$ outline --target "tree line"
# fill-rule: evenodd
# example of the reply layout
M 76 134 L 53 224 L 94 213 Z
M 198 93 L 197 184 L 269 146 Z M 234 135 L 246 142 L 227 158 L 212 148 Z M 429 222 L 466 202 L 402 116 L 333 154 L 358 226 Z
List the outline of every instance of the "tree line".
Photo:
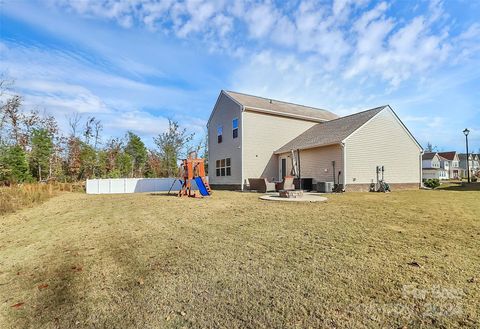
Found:
M 201 143 L 193 144 L 194 135 L 181 128 L 178 122 L 170 120 L 166 131 L 153 138 L 155 147 L 149 149 L 139 135 L 128 130 L 123 137 L 114 137 L 104 138 L 102 122 L 94 117 L 83 118 L 76 111 L 68 117 L 69 130 L 66 134 L 62 132 L 55 117 L 45 112 L 41 112 L 35 109 L 27 110 L 23 109 L 23 99 L 21 95 L 10 92 L 12 83 L 5 79 L 0 79 L 0 184 L 5 185 L 27 182 L 55 180 L 65 182 L 74 182 L 92 178 L 147 177 L 175 177 L 178 169 L 178 160 L 193 150 L 206 159 L 207 152 L 205 138 Z

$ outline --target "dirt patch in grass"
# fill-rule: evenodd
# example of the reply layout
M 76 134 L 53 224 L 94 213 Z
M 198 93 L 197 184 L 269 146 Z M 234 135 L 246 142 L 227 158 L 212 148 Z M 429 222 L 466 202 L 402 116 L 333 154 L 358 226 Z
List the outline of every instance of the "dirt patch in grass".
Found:
M 478 192 L 429 191 L 406 191 L 387 194 L 351 193 L 330 196 L 327 202 L 315 204 L 264 202 L 256 194 L 233 192 L 217 192 L 209 199 L 183 199 L 152 194 L 116 195 L 89 195 L 69 193 L 54 198 L 37 207 L 23 210 L 0 218 L 0 328 L 36 327 L 54 328 L 129 327 L 133 328 L 182 327 L 348 327 L 352 328 L 389 327 L 479 327 L 480 302 L 480 222 L 478 212 L 480 201 Z

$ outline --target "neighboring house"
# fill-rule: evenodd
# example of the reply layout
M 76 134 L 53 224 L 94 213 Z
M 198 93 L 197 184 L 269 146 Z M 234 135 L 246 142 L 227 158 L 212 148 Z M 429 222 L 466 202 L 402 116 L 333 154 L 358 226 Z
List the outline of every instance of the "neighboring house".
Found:
M 447 159 L 439 155 L 440 159 L 440 167 L 442 171 L 441 174 L 441 179 L 450 179 L 450 161 Z
M 467 155 L 462 153 L 460 153 L 459 155 L 458 153 L 459 160 L 459 164 L 461 176 L 462 178 L 466 178 L 468 176 L 467 173 Z M 469 155 L 468 160 L 470 172 L 470 176 L 473 176 L 474 172 L 474 154 L 473 156 L 470 152 Z
M 377 166 L 383 166 L 385 180 L 394 188 L 418 188 L 421 183 L 421 147 L 392 109 L 387 105 L 343 117 L 339 117 L 333 113 L 325 110 L 229 91 L 222 90 L 218 98 L 208 122 L 210 183 L 213 188 L 243 189 L 248 187 L 248 178 L 267 178 L 271 180 L 280 180 L 292 172 L 293 157 L 295 157 L 302 178 L 311 178 L 313 183 L 338 180 L 347 191 L 360 190 L 368 190 L 371 183 L 377 180 Z
M 453 151 L 449 151 L 451 152 L 439 152 L 438 155 L 448 160 L 449 161 L 448 166 L 449 164 L 448 178 L 451 179 L 457 179 L 461 178 L 460 165 L 460 161 L 457 152 Z
M 480 169 L 480 155 L 478 154 L 472 154 L 472 171 L 474 175 L 477 175 L 479 173 Z
M 442 157 L 436 152 L 425 152 L 422 157 L 422 173 L 423 179 L 437 179 L 441 180 L 448 179 L 448 159 Z

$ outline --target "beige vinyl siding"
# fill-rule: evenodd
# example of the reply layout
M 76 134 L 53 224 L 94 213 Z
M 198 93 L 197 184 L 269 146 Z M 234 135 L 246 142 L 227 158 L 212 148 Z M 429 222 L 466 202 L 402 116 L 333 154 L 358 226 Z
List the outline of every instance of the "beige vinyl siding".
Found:
M 343 182 L 343 150 L 341 145 L 337 144 L 328 146 L 313 148 L 304 150 L 300 150 L 300 163 L 301 177 L 306 178 L 313 178 L 314 182 L 334 182 L 333 174 L 334 176 L 332 162 L 335 161 L 335 181 L 337 181 L 339 171 L 341 171 L 340 182 Z M 285 153 L 278 156 L 281 157 L 287 157 L 287 169 L 291 170 L 291 153 Z
M 272 153 L 317 123 L 307 121 L 277 116 L 253 112 L 247 109 L 243 114 L 243 171 L 244 183 L 248 185 L 248 178 L 257 178 L 261 177 L 272 178 L 279 178 L 278 165 L 278 157 Z
M 220 184 L 241 184 L 242 178 L 241 143 L 242 133 L 241 110 L 241 106 L 222 93 L 219 98 L 208 126 L 209 156 L 209 181 L 211 185 Z M 231 176 L 221 176 L 217 177 L 215 172 L 216 160 L 224 159 L 231 158 Z M 232 122 L 234 118 L 238 118 L 239 129 L 237 138 L 233 139 L 232 132 Z M 217 128 L 220 124 L 223 128 L 222 144 L 217 142 Z
M 345 140 L 346 154 L 346 184 L 363 184 L 376 182 L 376 165 L 383 165 L 385 168 L 384 176 L 387 183 L 420 183 L 420 148 L 398 120 L 393 112 L 389 109 L 385 109 L 356 131 Z

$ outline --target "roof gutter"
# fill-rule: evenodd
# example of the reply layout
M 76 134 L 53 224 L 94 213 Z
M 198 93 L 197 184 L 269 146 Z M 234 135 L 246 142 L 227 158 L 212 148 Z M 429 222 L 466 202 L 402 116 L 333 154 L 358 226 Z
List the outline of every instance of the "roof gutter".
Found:
M 320 144 L 306 147 L 302 148 L 294 148 L 296 150 L 305 150 L 314 148 L 330 146 L 335 145 L 343 145 L 343 142 L 334 142 L 332 143 L 324 144 Z M 280 154 L 289 153 L 292 148 L 289 148 L 289 150 L 281 151 L 274 151 L 273 153 L 277 155 Z
M 243 106 L 243 111 L 247 111 L 249 110 L 253 112 L 266 113 L 278 116 L 285 117 L 295 118 L 297 119 L 306 120 L 319 123 L 328 121 L 330 120 L 324 119 L 314 118 L 314 117 L 298 115 L 279 112 L 277 111 L 254 107 L 247 106 Z

